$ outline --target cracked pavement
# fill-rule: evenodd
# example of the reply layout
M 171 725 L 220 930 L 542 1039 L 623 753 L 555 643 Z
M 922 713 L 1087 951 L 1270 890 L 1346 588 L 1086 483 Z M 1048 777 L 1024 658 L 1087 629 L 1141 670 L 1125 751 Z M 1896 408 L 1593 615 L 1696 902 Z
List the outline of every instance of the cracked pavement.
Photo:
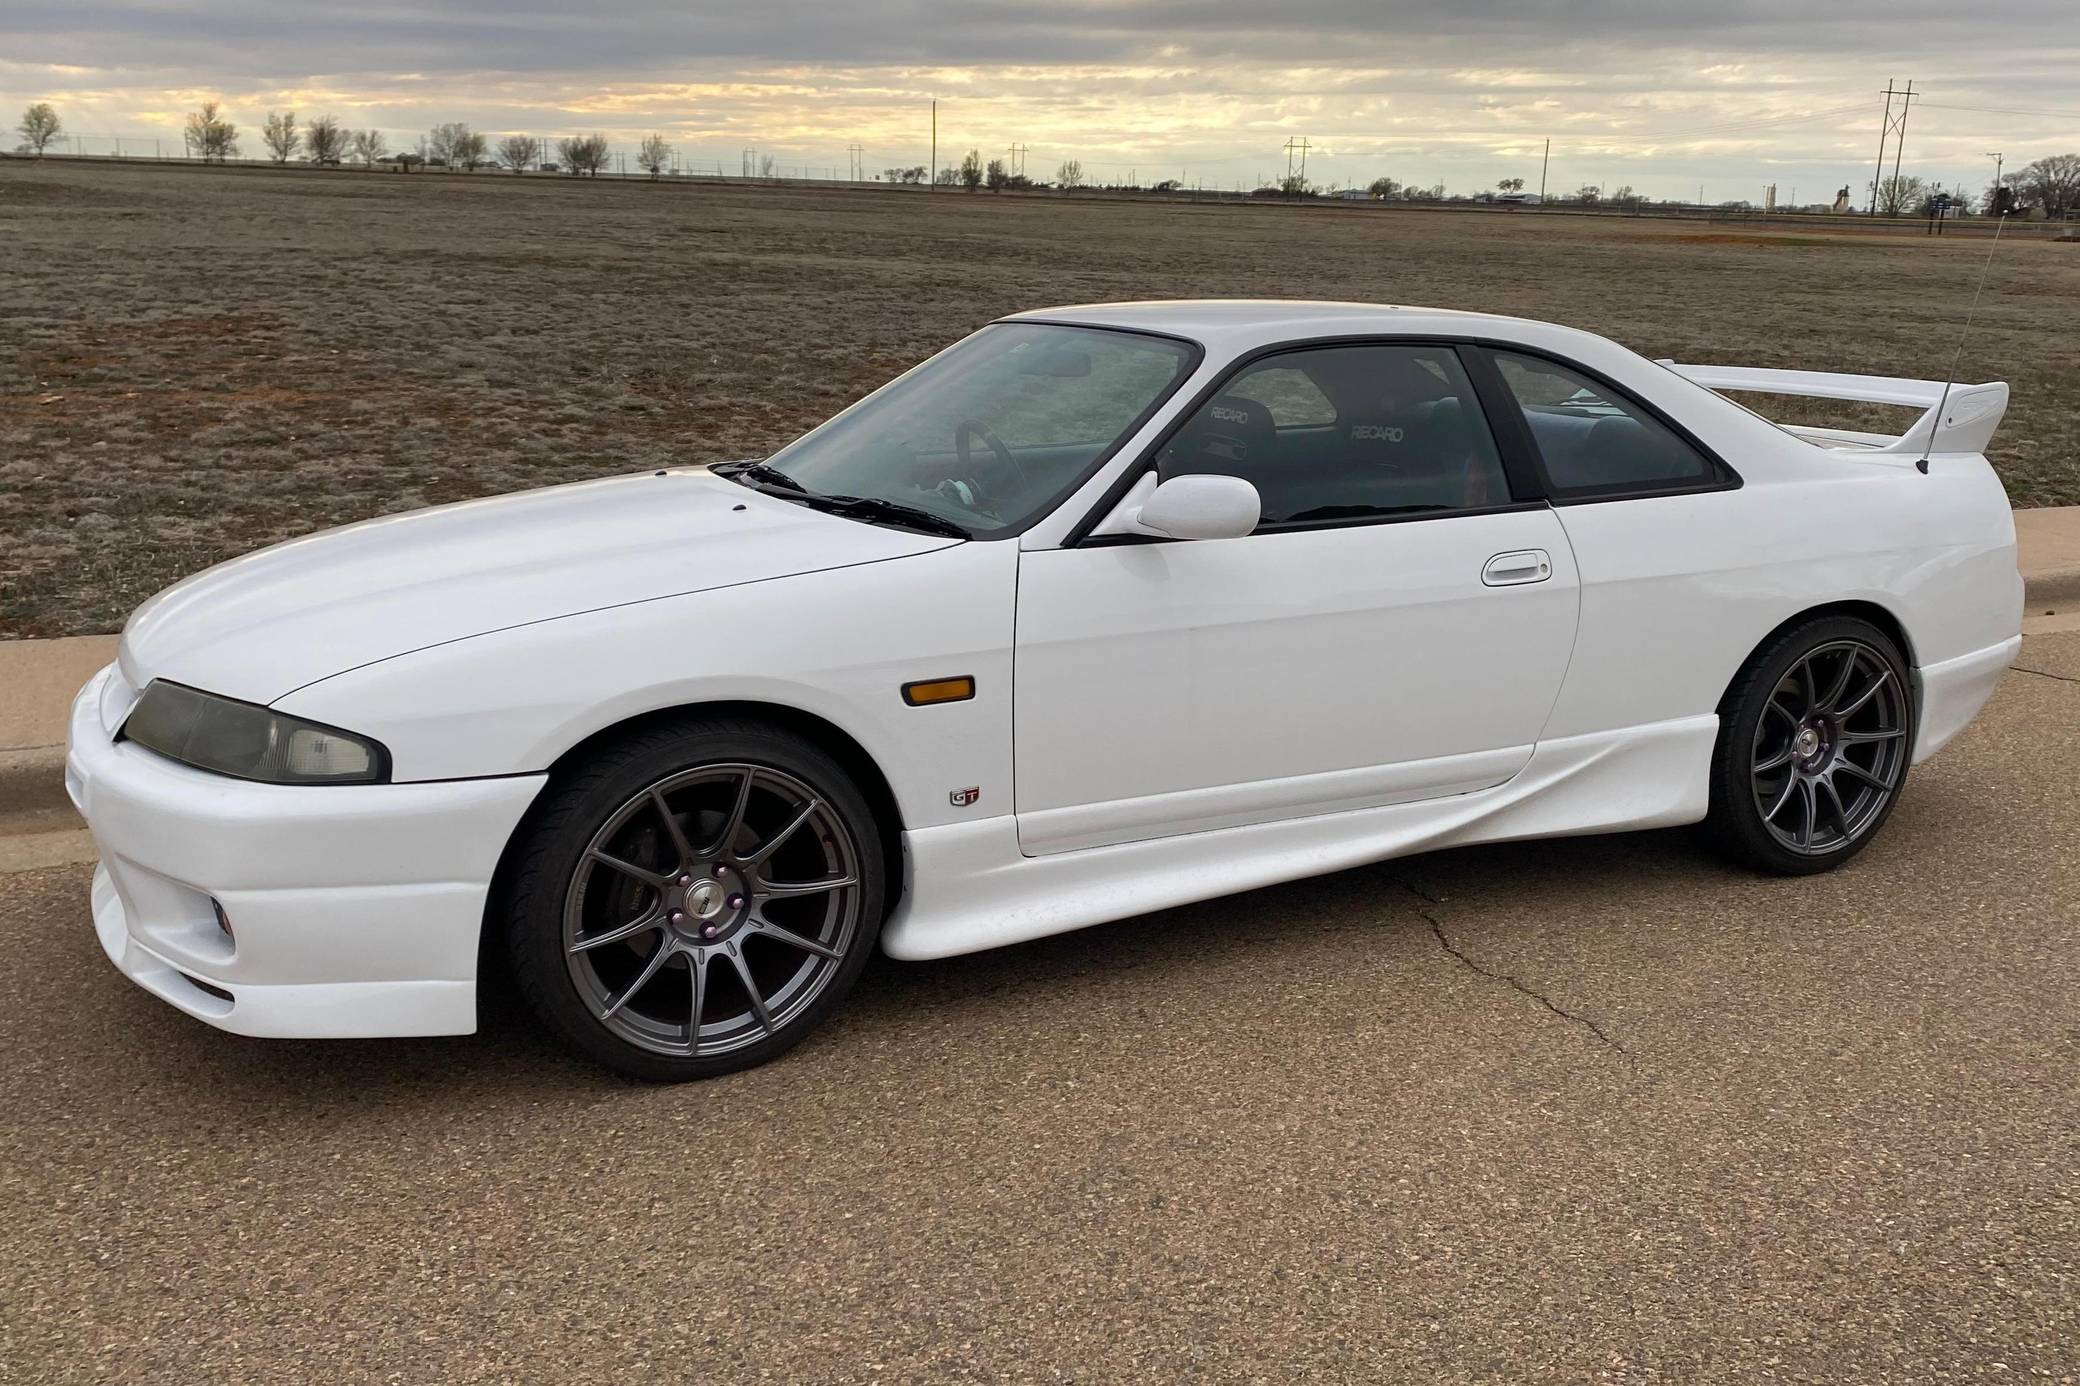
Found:
M 502 1007 L 473 1038 L 328 1044 L 247 1042 L 190 1022 L 117 977 L 91 938 L 82 866 L 0 875 L 0 920 L 11 965 L 0 982 L 0 1186 L 10 1230 L 0 1269 L 0 1381 L 993 1381 L 1250 1380 L 1924 1382 L 2080 1379 L 2080 853 L 2080 633 L 2032 636 L 1985 718 L 1911 780 L 1882 837 L 1842 872 L 1802 881 L 1761 879 L 1718 864 L 1677 833 L 1510 844 L 1406 859 L 990 954 L 925 965 L 876 964 L 841 1015 L 782 1063 L 701 1086 L 637 1088 L 563 1059 Z

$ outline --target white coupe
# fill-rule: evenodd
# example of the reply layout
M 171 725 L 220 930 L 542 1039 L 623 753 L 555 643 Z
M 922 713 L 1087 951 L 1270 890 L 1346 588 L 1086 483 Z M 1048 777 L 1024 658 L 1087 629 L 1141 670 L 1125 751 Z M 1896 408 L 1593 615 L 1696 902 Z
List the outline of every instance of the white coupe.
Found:
M 876 945 L 905 960 L 960 954 L 1444 845 L 1701 823 L 1727 852 L 1768 872 L 1836 867 L 1879 831 L 1909 772 L 1975 716 L 2018 649 L 2021 600 L 2009 503 L 1982 453 L 2006 405 L 2007 387 L 1656 363 L 1589 333 L 1507 317 L 1351 304 L 1217 301 L 1104 305 L 1030 312 L 987 325 L 763 461 L 660 471 L 393 516 L 275 546 L 186 580 L 143 605 L 72 711 L 69 785 L 101 852 L 91 906 L 102 946 L 122 973 L 186 1013 L 243 1035 L 312 1037 L 453 1034 L 476 1028 L 479 978 L 502 958 L 539 1017 L 582 1055 L 656 1080 L 707 1076 L 769 1059 L 801 1039 L 846 993 Z M 1717 393 L 1732 389 L 1911 405 L 1923 412 L 1902 436 L 1776 425 Z

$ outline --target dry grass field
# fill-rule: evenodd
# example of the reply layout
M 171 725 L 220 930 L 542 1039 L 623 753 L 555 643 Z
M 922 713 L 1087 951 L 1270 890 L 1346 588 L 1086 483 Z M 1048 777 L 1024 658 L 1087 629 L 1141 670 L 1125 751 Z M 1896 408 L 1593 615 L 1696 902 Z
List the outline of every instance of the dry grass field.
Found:
M 1691 223 L 1322 207 L 1120 204 L 948 194 L 576 182 L 551 179 L 93 166 L 6 160 L 0 176 L 0 637 L 112 631 L 139 600 L 187 572 L 275 540 L 388 511 L 589 476 L 764 453 L 937 347 L 1005 311 L 1059 302 L 1170 296 L 1297 296 L 1415 303 L 1543 316 L 1603 332 L 1653 356 L 1938 377 L 1945 372 L 1985 246 L 1979 240 L 1768 233 Z M 2018 505 L 2080 502 L 2080 247 L 2018 241 L 2001 246 L 1961 375 L 2009 380 L 2017 392 L 1995 456 Z

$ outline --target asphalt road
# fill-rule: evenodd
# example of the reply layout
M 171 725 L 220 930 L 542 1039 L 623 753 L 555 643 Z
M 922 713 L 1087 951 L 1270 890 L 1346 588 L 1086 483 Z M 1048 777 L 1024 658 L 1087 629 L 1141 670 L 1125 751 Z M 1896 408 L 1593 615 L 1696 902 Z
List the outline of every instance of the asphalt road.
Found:
M 968 960 L 874 968 L 843 1015 L 781 1064 L 700 1086 L 633 1087 L 563 1059 L 507 1013 L 467 1040 L 317 1044 L 243 1041 L 190 1022 L 117 977 L 91 939 L 82 866 L 1 876 L 0 1374 L 21 1381 L 1124 1381 L 1128 1380 L 2073 1381 L 2080 1373 L 2080 856 L 2080 633 L 2033 637 L 1986 718 L 1913 781 L 1881 841 L 1837 875 L 1792 883 L 1734 873 L 1671 833 L 1462 851 L 1349 873 Z

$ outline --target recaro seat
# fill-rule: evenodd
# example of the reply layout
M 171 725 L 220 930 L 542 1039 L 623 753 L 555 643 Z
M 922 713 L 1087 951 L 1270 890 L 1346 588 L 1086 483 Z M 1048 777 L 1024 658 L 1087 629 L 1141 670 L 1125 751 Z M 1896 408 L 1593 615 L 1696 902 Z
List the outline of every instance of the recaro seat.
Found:
M 1258 490 L 1267 519 L 1278 513 L 1270 496 L 1279 474 L 1275 456 L 1276 430 L 1269 408 L 1257 401 L 1224 394 L 1209 402 L 1174 436 L 1163 452 L 1160 469 L 1164 476 L 1209 474 L 1232 475 L 1252 483 Z

